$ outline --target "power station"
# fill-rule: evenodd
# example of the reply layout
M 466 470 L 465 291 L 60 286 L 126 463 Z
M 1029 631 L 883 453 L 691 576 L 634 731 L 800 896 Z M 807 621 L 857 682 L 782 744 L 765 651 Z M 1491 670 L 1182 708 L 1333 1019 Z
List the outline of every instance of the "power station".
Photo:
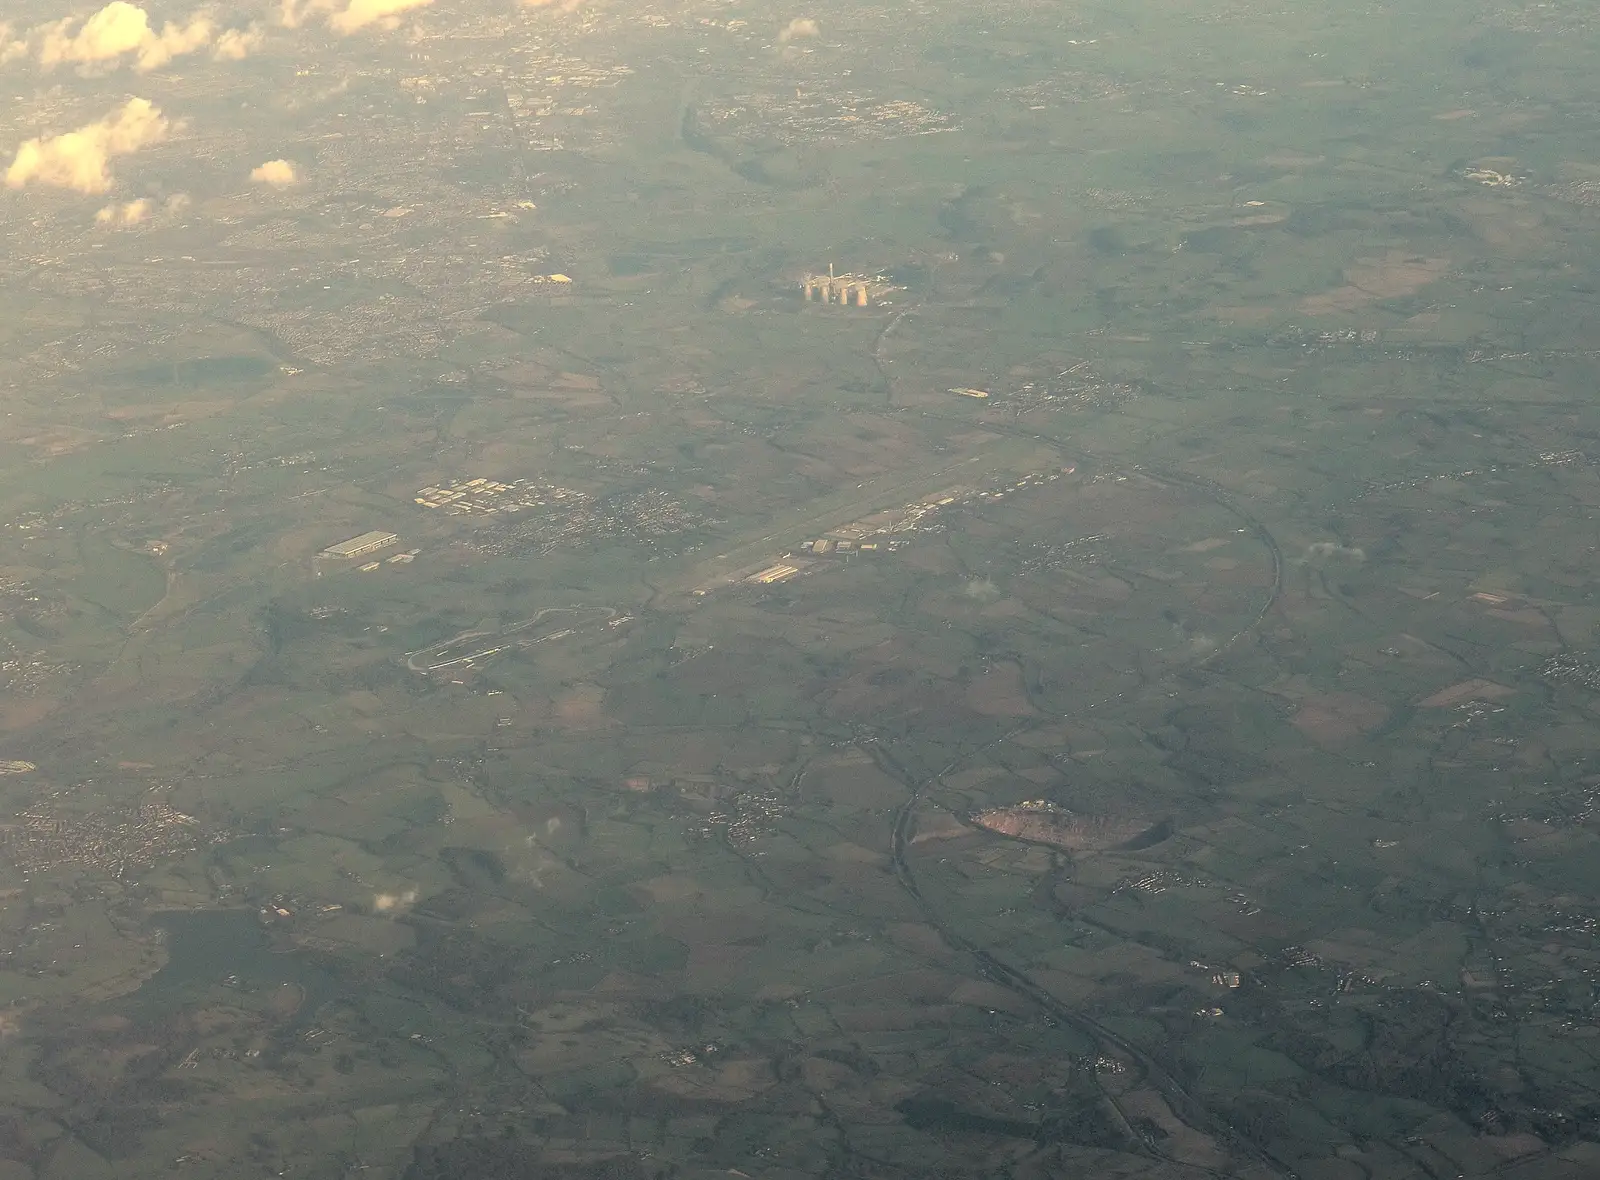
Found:
M 840 306 L 867 307 L 895 288 L 882 277 L 852 273 L 836 274 L 831 263 L 827 275 L 807 273 L 800 282 L 805 300 Z

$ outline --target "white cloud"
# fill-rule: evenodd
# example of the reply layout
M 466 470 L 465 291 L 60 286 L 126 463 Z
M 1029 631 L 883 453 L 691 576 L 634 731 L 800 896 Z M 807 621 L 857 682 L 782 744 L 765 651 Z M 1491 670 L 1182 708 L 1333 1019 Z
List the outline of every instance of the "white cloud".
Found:
M 393 27 L 399 14 L 430 5 L 434 0 L 349 0 L 347 6 L 329 16 L 328 25 L 337 32 L 348 34 L 378 23 L 384 27 Z
M 114 203 L 104 207 L 96 213 L 95 219 L 98 224 L 129 226 L 136 225 L 148 219 L 153 211 L 153 202 L 147 198 L 142 198 L 119 205 Z
M 798 39 L 816 37 L 820 35 L 820 28 L 818 22 L 811 18 L 793 18 L 779 34 L 779 42 L 785 43 Z
M 215 31 L 214 23 L 205 16 L 194 16 L 186 27 L 167 23 L 160 33 L 149 37 L 139 48 L 135 66 L 141 72 L 159 68 L 175 58 L 202 50 L 211 44 Z
M 6 22 L 0 22 L 0 67 L 15 60 L 28 56 L 29 50 L 25 41 L 14 36 L 12 26 Z
M 406 910 L 415 902 L 418 896 L 418 891 L 414 888 L 395 893 L 378 893 L 374 895 L 373 908 L 377 913 L 386 913 Z
M 47 68 L 64 63 L 87 63 L 109 60 L 139 49 L 143 41 L 154 38 L 144 9 L 123 0 L 112 0 L 106 6 L 82 22 L 75 33 L 71 31 L 75 22 L 70 18 L 34 30 L 41 40 L 39 51 L 40 63 Z
M 264 33 L 260 25 L 254 23 L 244 29 L 227 29 L 217 36 L 213 48 L 213 58 L 218 61 L 234 61 L 241 60 L 259 49 L 264 39 Z
M 71 189 L 85 193 L 105 193 L 111 186 L 110 160 L 166 139 L 171 124 L 152 103 L 142 98 L 134 98 L 102 119 L 58 136 L 33 138 L 20 145 L 6 173 L 6 185 L 15 189 L 33 183 Z
M 40 64 L 48 69 L 60 64 L 87 64 L 115 61 L 129 54 L 135 55 L 135 67 L 143 72 L 166 64 L 175 57 L 192 53 L 209 45 L 216 29 L 209 17 L 197 14 L 186 24 L 166 23 L 159 32 L 151 27 L 146 10 L 125 0 L 113 0 L 73 29 L 75 21 L 68 19 L 35 29 Z
M 278 21 L 284 28 L 297 28 L 314 15 L 325 16 L 328 26 L 337 32 L 348 35 L 373 26 L 385 29 L 398 27 L 402 14 L 430 6 L 435 0 L 279 0 Z M 575 0 L 562 0 L 564 8 Z
M 250 180 L 279 188 L 288 187 L 298 182 L 297 171 L 292 163 L 283 159 L 274 159 L 261 164 L 250 173 Z
M 183 23 L 167 22 L 157 31 L 143 8 L 126 0 L 112 0 L 80 24 L 71 18 L 36 27 L 31 34 L 40 64 L 47 69 L 64 64 L 88 65 L 116 63 L 131 55 L 136 69 L 142 72 L 157 69 L 178 57 L 193 54 L 214 46 L 217 60 L 239 60 L 257 47 L 261 38 L 258 28 L 218 30 L 213 18 L 200 11 Z M 0 63 L 15 55 L 14 47 L 25 43 L 0 41 Z
M 314 10 L 313 6 L 309 6 L 304 12 L 297 0 L 280 0 L 278 15 L 278 21 L 281 26 L 288 29 L 297 29 L 302 22 L 307 11 Z

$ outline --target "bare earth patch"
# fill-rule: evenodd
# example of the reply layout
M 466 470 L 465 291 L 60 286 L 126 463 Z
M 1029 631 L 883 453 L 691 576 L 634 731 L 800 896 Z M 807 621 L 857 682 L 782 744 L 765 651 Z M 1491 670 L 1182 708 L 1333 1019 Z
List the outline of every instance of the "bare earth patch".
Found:
M 1345 284 L 1331 291 L 1302 298 L 1298 307 L 1304 314 L 1321 315 L 1355 310 L 1371 303 L 1413 294 L 1443 277 L 1449 266 L 1449 259 L 1422 256 L 1392 249 L 1380 258 L 1360 259 L 1345 269 Z
M 1452 707 L 1470 700 L 1495 700 L 1514 695 L 1515 690 L 1483 678 L 1474 678 L 1446 687 L 1416 702 L 1419 708 L 1445 708 Z
M 1298 169 L 1314 166 L 1326 162 L 1327 157 L 1323 155 L 1310 155 L 1288 151 L 1263 157 L 1261 162 L 1269 167 L 1283 169 Z
M 603 710 L 605 691 L 601 686 L 593 684 L 580 684 L 555 699 L 554 710 L 557 721 L 565 727 L 576 729 L 589 729 L 602 726 L 608 722 Z
M 777 1084 L 777 1077 L 770 1061 L 763 1058 L 734 1059 L 711 1069 L 700 1067 L 680 1070 L 657 1077 L 649 1083 L 654 1088 L 679 1097 L 712 1103 L 728 1103 L 745 1101 Z
M 15 439 L 18 444 L 33 448 L 40 457 L 54 457 L 74 452 L 94 443 L 99 437 L 88 431 L 66 426 L 45 427 L 45 428 Z
M 995 664 L 974 680 L 966 690 L 966 703 L 975 712 L 982 716 L 999 717 L 1017 717 L 1033 715 L 1035 711 L 1029 702 L 1023 681 L 1021 668 L 1014 664 Z
M 1148 828 L 1148 822 L 1137 818 L 1086 816 L 1063 810 L 1047 804 L 1031 803 L 987 809 L 971 816 L 971 822 L 987 830 L 1017 839 L 1075 851 L 1098 851 L 1127 842 Z
M 25 729 L 41 721 L 52 713 L 61 703 L 59 699 L 43 698 L 17 698 L 0 701 L 0 730 L 11 731 Z
M 1354 693 L 1329 693 L 1309 697 L 1291 719 L 1291 723 L 1311 740 L 1319 744 L 1338 744 L 1376 729 L 1388 718 L 1388 710 L 1384 705 Z
M 1257 323 L 1272 319 L 1281 314 L 1281 309 L 1270 306 L 1217 305 L 1208 309 L 1207 314 L 1213 318 L 1226 322 L 1247 323 Z

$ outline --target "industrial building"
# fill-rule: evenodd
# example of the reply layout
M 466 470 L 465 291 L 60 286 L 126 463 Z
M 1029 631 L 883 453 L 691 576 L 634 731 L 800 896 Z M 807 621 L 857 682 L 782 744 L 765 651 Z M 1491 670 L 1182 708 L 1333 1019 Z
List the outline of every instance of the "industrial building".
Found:
M 800 544 L 799 549 L 820 556 L 830 555 L 847 557 L 856 552 L 875 553 L 882 547 L 879 541 L 862 541 L 858 542 L 830 537 L 824 537 Z
M 749 580 L 761 584 L 772 584 L 786 579 L 793 576 L 799 572 L 799 567 L 788 564 L 778 564 L 760 571 L 750 576 Z
M 370 553 L 397 542 L 399 538 L 396 533 L 374 530 L 349 539 L 322 551 L 322 556 L 326 557 L 347 559 Z
M 823 304 L 863 307 L 869 306 L 896 288 L 882 277 L 852 273 L 836 274 L 831 263 L 827 274 L 805 274 L 800 283 L 805 301 L 820 300 Z

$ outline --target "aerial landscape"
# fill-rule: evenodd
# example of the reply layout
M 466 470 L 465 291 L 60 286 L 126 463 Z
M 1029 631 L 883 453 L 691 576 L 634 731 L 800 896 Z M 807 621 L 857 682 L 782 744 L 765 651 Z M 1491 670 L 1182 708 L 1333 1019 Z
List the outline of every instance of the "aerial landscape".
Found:
M 0 25 L 0 396 L 0 1180 L 940 1178 L 1175 1180 L 1587 1180 L 1600 1175 L 1600 314 L 1600 12 L 1583 0 L 1126 0 L 824 0 L 225 0 L 8 1 Z

